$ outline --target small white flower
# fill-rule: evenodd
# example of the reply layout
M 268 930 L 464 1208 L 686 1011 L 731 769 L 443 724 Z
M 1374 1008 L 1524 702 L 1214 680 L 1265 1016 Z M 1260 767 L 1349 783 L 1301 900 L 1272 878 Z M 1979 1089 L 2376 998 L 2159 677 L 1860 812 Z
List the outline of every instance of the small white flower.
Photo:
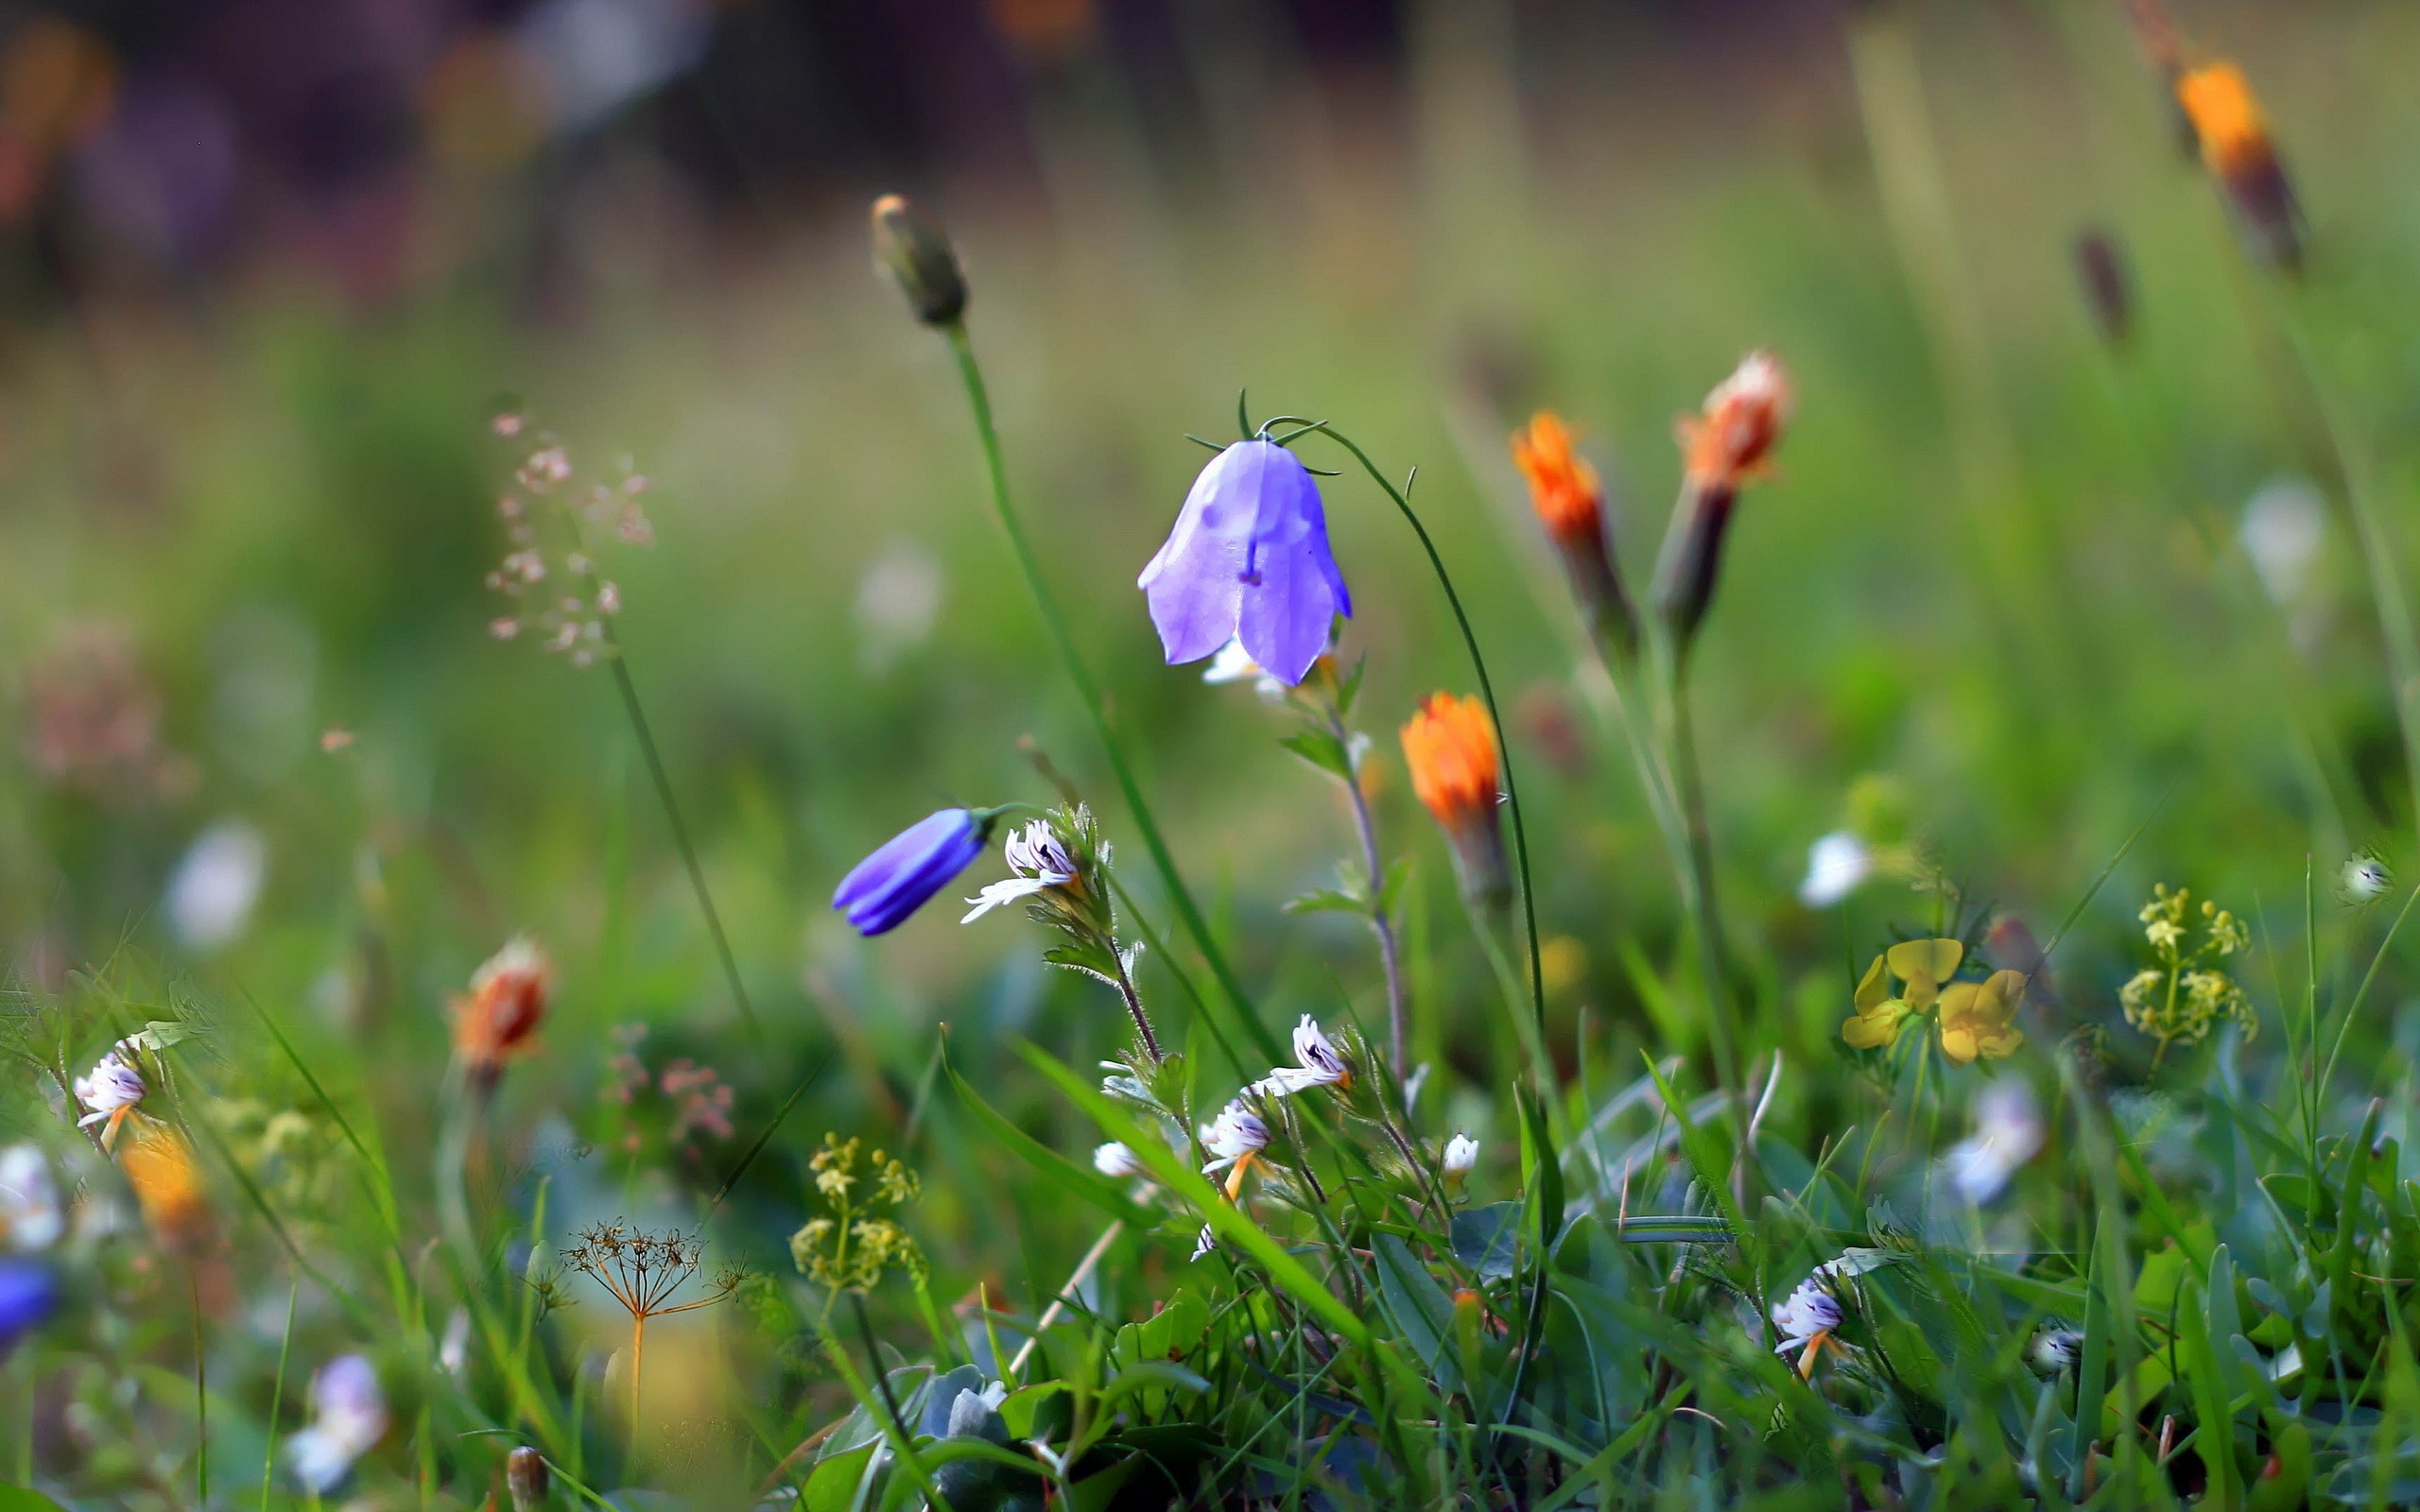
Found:
M 2273 479 L 2256 491 L 2243 509 L 2238 538 L 2264 589 L 2273 602 L 2284 605 L 2302 597 L 2310 570 L 2323 547 L 2327 527 L 2325 500 L 2316 486 L 2308 479 L 2290 475 Z
M 1964 1201 L 1979 1208 L 1991 1202 L 2003 1192 L 2016 1172 L 2041 1149 L 2045 1137 L 2043 1121 L 2029 1085 L 2016 1077 L 2004 1077 L 1991 1083 L 1976 1099 L 1975 1132 L 1945 1153 L 1944 1165 L 1951 1185 Z
M 1056 836 L 1046 820 L 1037 819 L 1011 833 L 1003 846 L 1004 859 L 1013 874 L 1010 878 L 985 885 L 977 897 L 965 900 L 975 905 L 960 921 L 970 923 L 993 909 L 1055 886 L 1063 886 L 1076 879 L 1076 864 Z
M 1836 831 L 1821 836 L 1810 846 L 1806 872 L 1798 891 L 1799 900 L 1808 908 L 1824 908 L 1841 902 L 1873 873 L 1873 853 L 1856 834 L 1846 831 Z
M 1217 1246 L 1212 1228 L 1208 1224 L 1204 1224 L 1198 1234 L 1196 1246 L 1189 1258 L 1190 1262 L 1197 1262 L 1215 1250 Z
M 26 1142 L 0 1149 L 0 1240 L 18 1252 L 43 1249 L 57 1242 L 63 1229 L 63 1220 L 48 1162 L 38 1146 Z
M 1806 1349 L 1838 1331 L 1843 1316 L 1840 1302 L 1812 1276 L 1794 1290 L 1786 1300 L 1771 1309 L 1772 1321 L 1782 1339 L 1774 1350 L 1776 1354 Z
M 1443 1170 L 1447 1179 L 1458 1181 L 1465 1177 L 1475 1166 L 1479 1151 L 1479 1143 L 1458 1131 L 1447 1142 L 1443 1148 L 1442 1160 Z
M 441 1367 L 447 1375 L 460 1377 L 466 1366 L 471 1319 L 467 1310 L 457 1308 L 452 1313 L 441 1343 L 438 1357 Z
M 1349 1087 L 1353 1075 L 1350 1065 L 1310 1015 L 1303 1016 L 1292 1036 L 1298 1065 L 1272 1069 L 1270 1074 L 1252 1087 L 1253 1093 L 1272 1098 L 1285 1097 L 1315 1086 Z
M 387 1431 L 389 1417 L 373 1366 L 365 1356 L 344 1355 L 327 1365 L 314 1380 L 311 1390 L 316 1420 L 288 1438 L 285 1454 L 297 1480 L 313 1494 L 324 1496 L 341 1483 L 356 1460 L 374 1447 Z
M 1414 1068 L 1403 1080 L 1403 1097 L 1407 1110 L 1416 1108 L 1420 1096 L 1431 1071 L 1430 1063 L 1423 1062 Z
M 1214 1124 L 1201 1131 L 1204 1147 L 1216 1158 L 1202 1168 L 1204 1176 L 1243 1163 L 1270 1143 L 1270 1132 L 1265 1121 L 1238 1099 L 1224 1106 Z
M 2383 860 L 2366 851 L 2348 858 L 2340 874 L 2340 893 L 2347 903 L 2355 905 L 2366 904 L 2384 895 L 2393 886 L 2393 876 Z
M 172 931 L 186 948 L 199 952 L 213 951 L 240 937 L 248 925 L 265 876 L 267 846 L 259 831 L 245 821 L 229 819 L 212 825 L 193 843 L 172 876 L 164 904 Z
M 1100 1174 L 1115 1178 L 1148 1178 L 1148 1171 L 1131 1148 L 1120 1142 L 1109 1142 L 1098 1146 L 1094 1153 L 1093 1163 Z
M 1260 667 L 1244 648 L 1239 638 L 1230 640 L 1214 654 L 1202 675 L 1203 683 L 1221 684 L 1253 679 L 1257 696 L 1267 702 L 1282 702 L 1289 692 L 1285 683 Z
M 147 1096 L 147 1087 L 134 1062 L 132 1049 L 122 1040 L 100 1058 L 87 1075 L 77 1078 L 72 1087 L 76 1099 L 90 1110 L 77 1122 L 79 1128 L 105 1122 L 103 1143 L 112 1142 L 123 1118 Z

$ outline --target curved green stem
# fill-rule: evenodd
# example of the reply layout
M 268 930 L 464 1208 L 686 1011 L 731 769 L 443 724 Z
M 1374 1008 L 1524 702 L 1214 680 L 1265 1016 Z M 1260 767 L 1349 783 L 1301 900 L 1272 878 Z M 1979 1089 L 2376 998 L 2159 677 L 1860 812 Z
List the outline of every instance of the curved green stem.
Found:
M 1475 631 L 1436 544 L 1409 503 L 1407 492 L 1392 482 L 1357 444 L 1322 420 L 1311 426 L 1347 450 L 1391 499 L 1417 537 L 1444 594 L 1471 661 L 1481 696 L 1496 731 L 1503 785 L 1511 821 L 1530 968 L 1530 994 L 1535 1027 L 1536 1075 L 1540 1096 L 1545 1099 L 1550 1114 L 1559 1116 L 1560 1102 L 1554 1095 L 1552 1068 L 1546 1057 L 1547 1018 L 1539 935 L 1528 842 L 1506 726 Z
M 1047 586 L 1041 566 L 1011 503 L 1001 445 L 984 381 L 962 320 L 941 327 L 955 355 L 985 461 L 994 510 L 1046 628 L 1103 747 L 1115 781 L 1178 917 L 1239 1018 L 1267 1055 L 1281 1062 L 1286 1056 L 1271 1031 L 1261 1022 L 1181 876 L 1124 753 L 1108 722 L 1102 696 Z

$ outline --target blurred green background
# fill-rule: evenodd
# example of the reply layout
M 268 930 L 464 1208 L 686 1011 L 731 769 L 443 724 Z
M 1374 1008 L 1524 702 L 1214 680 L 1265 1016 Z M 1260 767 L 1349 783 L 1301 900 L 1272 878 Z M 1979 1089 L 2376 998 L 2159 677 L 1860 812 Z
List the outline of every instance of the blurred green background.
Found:
M 356 1067 L 393 1149 L 426 1149 L 449 993 L 512 931 L 537 934 L 563 971 L 544 1055 L 510 1078 L 505 1108 L 603 1140 L 614 1024 L 717 1066 L 739 1090 L 738 1134 L 697 1157 L 703 1190 L 828 1045 L 841 1050 L 751 1187 L 763 1260 L 795 1222 L 797 1164 L 825 1125 L 883 1138 L 917 1101 L 943 1022 L 958 1063 L 1071 1154 L 1091 1142 L 1004 1054 L 1017 1035 L 1088 1063 L 1123 1034 L 1105 992 L 1045 971 L 1029 927 L 937 906 L 879 943 L 855 940 L 825 906 L 838 877 L 889 833 L 944 803 L 1049 799 L 1029 742 L 1100 806 L 1130 882 L 1168 929 L 1129 820 L 994 525 L 949 355 L 869 267 L 864 203 L 902 188 L 947 221 L 961 249 L 1018 498 L 1160 814 L 1270 1022 L 1377 1006 L 1375 964 L 1351 921 L 1283 914 L 1352 844 L 1331 784 L 1274 747 L 1283 727 L 1248 692 L 1164 667 L 1134 582 L 1236 402 L 1331 419 L 1403 474 L 1465 592 L 1509 705 L 1549 940 L 1560 1053 L 1622 1068 L 1691 1026 L 1655 1022 L 1625 961 L 1676 958 L 1671 886 L 1618 741 L 1593 712 L 1569 608 L 1519 499 L 1504 436 L 1536 405 L 1563 412 L 1610 482 L 1623 562 L 1643 576 L 1678 479 L 1670 425 L 1753 346 L 1779 352 L 1801 395 L 1776 475 L 1746 497 L 1697 674 L 1727 902 L 1819 1126 L 1851 960 L 1937 905 L 1887 878 L 1822 911 L 1796 900 L 1809 843 L 1878 793 L 1943 875 L 2048 933 L 2131 832 L 2151 825 L 2057 964 L 2076 1013 L 2109 1019 L 2151 882 L 2189 883 L 2295 939 L 2304 876 L 2411 818 L 2377 633 L 2318 412 L 2279 333 L 2287 301 L 2309 329 L 2401 523 L 2413 498 L 2420 11 L 2397 4 L 2179 5 L 2191 37 L 2242 61 L 2267 103 L 2311 225 L 2309 271 L 2288 295 L 2245 266 L 2117 6 L 2090 3 L 1668 7 L 1434 3 L 1322 12 L 1004 3 L 873 11 L 621 6 L 682 22 L 657 73 L 585 115 L 543 91 L 544 10 L 416 11 L 389 63 L 394 123 L 276 113 L 281 64 L 231 65 L 277 7 L 203 9 L 179 29 L 114 12 L 15 15 L 0 73 L 13 168 L 0 380 L 0 654 L 14 727 L 0 793 L 0 923 L 22 995 L 37 1001 L 119 954 L 221 1006 L 247 991 Z M 486 574 L 507 548 L 493 505 L 522 454 L 489 430 L 521 406 L 588 471 L 645 472 L 658 545 L 608 558 L 628 604 L 617 626 L 773 1048 L 749 1052 L 607 673 L 490 637 Z M 1420 868 L 1409 918 L 1419 1040 L 1474 1123 L 1488 1116 L 1497 1007 L 1392 741 L 1417 696 L 1472 681 L 1415 542 L 1362 478 L 1325 488 L 1379 759 L 1381 839 Z M 922 1227 L 951 1274 L 1063 1267 L 1087 1220 L 1001 1200 L 1014 1161 L 971 1139 L 936 1142 Z M 259 860 L 258 901 L 227 927 L 179 930 L 170 877 L 215 826 L 222 866 Z M 2122 249 L 2134 303 L 2124 341 L 2098 337 L 2073 273 L 2075 238 L 2098 228 Z

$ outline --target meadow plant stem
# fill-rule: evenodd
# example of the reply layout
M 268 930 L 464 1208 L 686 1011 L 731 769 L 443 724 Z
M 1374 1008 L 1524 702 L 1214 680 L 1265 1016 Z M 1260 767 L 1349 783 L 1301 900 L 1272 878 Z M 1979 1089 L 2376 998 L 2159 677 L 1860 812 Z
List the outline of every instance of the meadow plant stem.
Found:
M 1109 721 L 1104 700 L 1048 588 L 1042 568 L 1012 505 L 1003 454 L 986 386 L 962 319 L 942 327 L 955 356 L 985 462 L 995 517 L 1008 540 L 1039 612 L 1100 742 L 1117 785 L 1181 922 L 1235 1010 L 1266 1054 L 1274 1059 L 1284 1057 L 1276 1039 L 1256 1014 L 1184 883 Z
M 632 1463 L 636 1464 L 641 1449 L 642 1400 L 641 1394 L 645 1318 L 645 1313 L 632 1313 L 631 1377 L 630 1439 Z
M 199 1291 L 199 1262 L 188 1260 L 186 1266 L 192 1332 L 197 1420 L 197 1458 L 196 1462 L 197 1509 L 207 1508 L 209 1502 L 209 1428 L 207 1398 L 206 1353 L 202 1308 Z
M 1166 1058 L 1136 988 L 1125 965 L 1113 945 L 1110 953 L 1112 960 L 1116 962 L 1116 987 L 1127 1008 L 1134 1022 L 1146 1051 L 1155 1064 Z
M 1398 1084 L 1407 1076 L 1409 1035 L 1407 1003 L 1396 937 L 1385 902 L 1384 879 L 1374 817 L 1356 773 L 1341 780 L 1361 845 L 1369 895 L 1370 921 L 1378 945 L 1388 1002 L 1392 1069 Z M 1330 730 L 1350 760 L 1351 735 L 1332 706 L 1329 711 Z
M 728 940 L 628 664 L 628 657 L 615 635 L 610 619 L 600 620 L 611 652 L 607 658 L 624 708 L 638 743 L 677 850 L 707 925 L 732 996 L 752 1041 L 762 1050 L 765 1040 L 735 957 Z
M 1664 686 L 1666 764 L 1674 780 L 1685 841 L 1685 854 L 1691 880 L 1685 898 L 1698 949 L 1708 1007 L 1708 1031 L 1721 1088 L 1744 1099 L 1745 1091 L 1738 1079 L 1733 1022 L 1737 1007 L 1737 984 L 1720 915 L 1709 817 L 1696 749 L 1685 649 L 1659 640 Z
M 1537 1088 L 1551 1116 L 1559 1118 L 1560 1100 L 1555 1094 L 1552 1067 L 1545 1056 L 1547 1015 L 1538 925 L 1527 833 L 1505 722 L 1474 629 L 1436 544 L 1409 502 L 1407 490 L 1398 488 L 1357 443 L 1323 421 L 1311 425 L 1351 454 L 1366 472 L 1389 497 L 1419 541 L 1443 593 L 1468 654 L 1497 739 L 1500 774 L 1512 828 L 1530 971 L 1530 998 L 1534 1020 Z
M 1009 1364 L 1007 1375 L 1012 1382 L 1021 1378 L 1025 1366 L 1037 1347 L 1041 1336 L 1066 1310 L 1065 1295 L 1080 1289 L 1123 1230 L 1123 1219 L 1112 1222 L 1080 1259 L 1066 1281 L 1054 1296 L 1050 1304 L 1039 1317 L 1032 1332 Z
M 273 1491 L 279 1417 L 289 1361 L 299 1294 L 300 1274 L 298 1270 L 291 1276 L 288 1303 L 266 1427 L 261 1495 L 261 1512 L 269 1512 Z

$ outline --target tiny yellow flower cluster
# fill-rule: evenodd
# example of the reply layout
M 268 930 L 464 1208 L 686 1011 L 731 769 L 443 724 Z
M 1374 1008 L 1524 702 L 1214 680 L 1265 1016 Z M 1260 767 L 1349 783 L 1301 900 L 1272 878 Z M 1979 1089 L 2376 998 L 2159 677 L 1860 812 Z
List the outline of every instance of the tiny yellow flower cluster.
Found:
M 2257 1019 L 2247 994 L 2230 974 L 2209 963 L 2237 954 L 2249 946 L 2248 929 L 2238 918 L 2206 899 L 2192 909 L 2189 889 L 2169 890 L 2163 883 L 2139 913 L 2156 963 L 2140 971 L 2120 989 L 2120 1004 L 2129 1024 L 2159 1041 L 2154 1065 L 2174 1042 L 2198 1043 L 2221 1022 L 2239 1023 L 2248 1040 L 2257 1031 Z
M 861 1140 L 827 1133 L 824 1145 L 809 1160 L 815 1185 L 832 1211 L 808 1222 L 790 1238 L 793 1262 L 814 1283 L 834 1292 L 872 1290 L 890 1270 L 899 1270 L 920 1288 L 925 1283 L 926 1263 L 920 1247 L 893 1217 L 876 1215 L 876 1207 L 896 1210 L 917 1199 L 921 1193 L 921 1178 L 902 1161 L 876 1149 L 860 1163 Z M 860 1202 L 850 1194 L 861 1180 L 871 1182 L 873 1192 Z
M 2004 970 L 1980 982 L 1950 980 L 1964 958 L 1964 944 L 1951 937 L 1901 942 L 1875 959 L 1855 990 L 1853 1015 L 1841 1024 L 1842 1040 L 1859 1050 L 1893 1045 L 1909 1023 L 1935 1010 L 1943 1053 L 1958 1064 L 2010 1056 L 2024 1043 L 2024 1034 L 2014 1024 L 2027 984 L 2022 972 Z

